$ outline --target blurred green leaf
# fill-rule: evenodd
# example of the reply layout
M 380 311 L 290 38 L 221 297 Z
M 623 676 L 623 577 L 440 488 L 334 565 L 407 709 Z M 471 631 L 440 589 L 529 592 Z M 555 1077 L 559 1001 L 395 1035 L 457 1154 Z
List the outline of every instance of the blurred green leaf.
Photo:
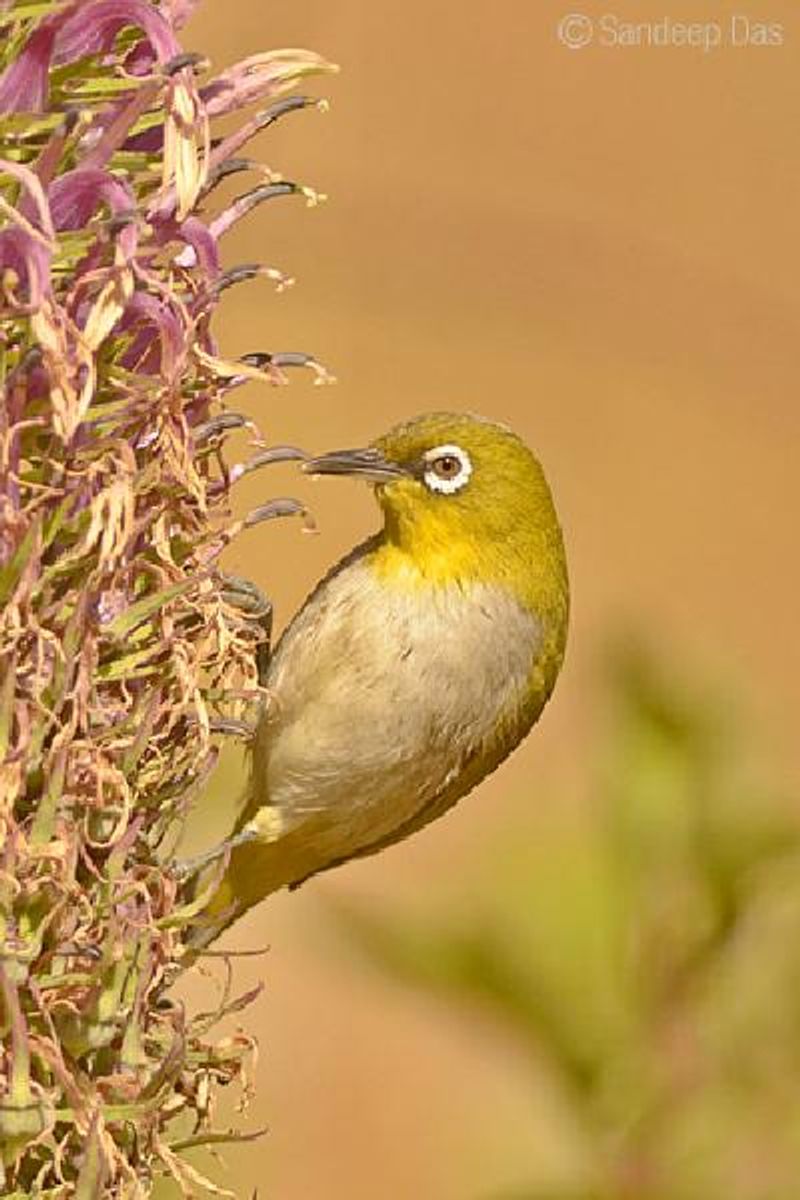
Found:
M 728 716 L 729 704 L 673 679 L 637 647 L 623 647 L 611 658 L 602 705 L 612 715 L 589 778 L 582 820 L 557 817 L 564 807 L 556 804 L 488 850 L 471 878 L 467 923 L 461 906 L 446 914 L 397 917 L 339 907 L 337 917 L 371 958 L 399 979 L 487 1009 L 524 1046 L 532 1074 L 548 1073 L 570 1105 L 598 1183 L 593 1193 L 577 1182 L 587 1176 L 576 1162 L 576 1185 L 561 1192 L 537 1183 L 498 1200 L 778 1200 L 790 1200 L 800 1177 L 800 810 L 752 773 L 740 734 Z

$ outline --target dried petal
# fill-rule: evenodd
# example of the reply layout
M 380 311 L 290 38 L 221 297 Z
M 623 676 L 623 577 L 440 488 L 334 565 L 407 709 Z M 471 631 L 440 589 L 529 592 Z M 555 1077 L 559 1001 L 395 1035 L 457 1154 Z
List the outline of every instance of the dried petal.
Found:
M 34 31 L 21 53 L 6 69 L 0 77 L 0 113 L 38 113 L 45 111 L 49 89 L 49 68 L 55 40 L 55 29 L 50 25 L 44 24 Z
M 206 182 L 209 163 L 209 147 L 210 139 L 207 116 L 193 83 L 185 70 L 178 77 L 170 82 L 167 95 L 168 112 L 164 133 L 163 188 L 168 194 L 173 184 L 177 200 L 176 217 L 181 222 L 191 212 Z
M 141 336 L 146 347 L 160 351 L 157 370 L 168 380 L 175 378 L 179 372 L 184 358 L 185 333 L 182 323 L 172 306 L 143 291 L 135 291 L 127 306 L 121 324 L 124 329 L 143 327 Z M 137 362 L 136 353 L 141 343 L 134 341 L 123 357 L 124 364 L 134 367 Z
M 0 159 L 0 178 L 3 174 L 12 176 L 23 186 L 24 194 L 18 209 L 14 209 L 0 194 L 0 210 L 4 211 L 9 218 L 46 246 L 51 247 L 53 243 L 54 231 L 49 205 L 41 181 L 33 171 L 23 164 Z
M 107 205 L 110 211 L 115 214 L 131 212 L 135 207 L 135 199 L 127 183 L 108 172 L 97 168 L 80 167 L 65 173 L 51 183 L 48 195 L 53 223 L 57 231 L 81 229 L 86 226 L 101 204 Z
M 215 218 L 194 211 L 222 176 L 239 166 L 275 185 L 275 174 L 257 164 L 228 162 L 237 145 L 310 99 L 285 99 L 212 146 L 206 101 L 218 113 L 286 88 L 322 61 L 295 51 L 256 57 L 200 93 L 196 80 L 206 60 L 182 50 L 174 33 L 195 0 L 1 0 L 0 97 L 11 148 L 0 168 L 0 297 L 4 393 L 0 411 L 0 923 L 5 939 L 0 973 L 14 982 L 1 1007 L 12 1020 L 0 1057 L 0 1124 L 5 1130 L 0 1176 L 8 1194 L 144 1197 L 159 1174 L 172 1174 L 187 1191 L 210 1186 L 179 1157 L 183 1146 L 238 1138 L 212 1128 L 216 1085 L 237 1080 L 248 1090 L 245 1062 L 253 1040 L 241 1035 L 215 1042 L 206 1035 L 214 1018 L 240 1009 L 226 997 L 193 1028 L 168 983 L 186 961 L 180 942 L 204 897 L 187 903 L 169 853 L 189 807 L 218 760 L 212 736 L 250 730 L 263 695 L 264 616 L 231 603 L 228 582 L 217 569 L 218 556 L 247 522 L 230 517 L 231 481 L 261 466 L 302 457 L 297 447 L 267 446 L 254 423 L 224 408 L 225 396 L 243 379 L 283 382 L 282 365 L 316 365 L 304 355 L 257 355 L 232 363 L 218 350 L 210 329 L 212 313 L 228 285 L 262 274 L 284 285 L 280 272 L 259 266 L 223 270 L 218 237 L 273 192 L 257 189 Z M 225 462 L 228 434 L 241 429 L 254 449 L 233 469 Z M 277 500 L 250 514 L 249 523 L 303 510 L 297 501 Z
M 91 55 L 98 55 L 111 49 L 120 30 L 128 25 L 140 28 L 158 61 L 166 63 L 180 52 L 180 47 L 166 19 L 153 5 L 144 0 L 90 0 L 71 7 L 67 14 L 51 19 L 57 30 L 54 59 L 58 65 Z
M 272 98 L 292 88 L 301 78 L 318 73 L 336 73 L 339 68 L 313 52 L 297 49 L 283 49 L 251 56 L 223 72 L 213 82 L 201 89 L 200 94 L 209 116 L 219 116 L 254 102 Z
M 21 228 L 0 229 L 0 309 L 30 311 L 39 308 L 50 286 L 50 250 Z

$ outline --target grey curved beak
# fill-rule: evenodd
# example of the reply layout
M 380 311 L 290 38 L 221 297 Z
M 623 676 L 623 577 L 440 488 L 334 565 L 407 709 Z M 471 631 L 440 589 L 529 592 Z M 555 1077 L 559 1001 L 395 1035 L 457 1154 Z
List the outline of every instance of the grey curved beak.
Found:
M 334 475 L 355 476 L 374 483 L 387 483 L 396 479 L 409 477 L 410 472 L 400 465 L 388 459 L 376 447 L 336 451 L 312 458 L 304 462 L 302 469 L 306 473 L 314 475 Z

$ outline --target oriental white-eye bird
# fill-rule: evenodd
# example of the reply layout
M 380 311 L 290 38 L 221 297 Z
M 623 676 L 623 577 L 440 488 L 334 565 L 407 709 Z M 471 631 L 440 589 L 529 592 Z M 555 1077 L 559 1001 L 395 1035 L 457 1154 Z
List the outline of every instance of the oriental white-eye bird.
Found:
M 475 416 L 444 412 L 424 415 L 395 427 L 367 448 L 325 454 L 307 461 L 302 469 L 315 475 L 351 476 L 371 483 L 383 515 L 383 528 L 346 555 L 316 587 L 283 634 L 271 658 L 266 679 L 266 698 L 253 741 L 249 785 L 223 875 L 195 930 L 194 945 L 204 946 L 241 914 L 278 888 L 295 886 L 319 872 L 392 845 L 442 815 L 500 764 L 530 731 L 550 696 L 563 660 L 568 623 L 569 592 L 563 540 L 551 494 L 539 462 L 519 437 L 503 426 Z

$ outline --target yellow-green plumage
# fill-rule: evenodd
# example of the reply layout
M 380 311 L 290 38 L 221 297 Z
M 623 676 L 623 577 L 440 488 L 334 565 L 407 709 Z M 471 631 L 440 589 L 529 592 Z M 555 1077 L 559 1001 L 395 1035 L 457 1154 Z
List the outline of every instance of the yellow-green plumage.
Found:
M 507 429 L 472 416 L 440 412 L 412 420 L 379 439 L 370 450 L 326 455 L 306 465 L 318 473 L 362 475 L 374 483 L 384 517 L 384 529 L 351 552 L 318 586 L 282 636 L 272 658 L 267 681 L 268 699 L 254 741 L 250 785 L 236 833 L 247 832 L 253 839 L 233 849 L 224 879 L 204 917 L 203 944 L 268 893 L 349 859 L 375 852 L 434 820 L 493 770 L 530 730 L 552 691 L 563 658 L 568 618 L 568 584 L 561 531 L 542 468 L 523 442 Z

